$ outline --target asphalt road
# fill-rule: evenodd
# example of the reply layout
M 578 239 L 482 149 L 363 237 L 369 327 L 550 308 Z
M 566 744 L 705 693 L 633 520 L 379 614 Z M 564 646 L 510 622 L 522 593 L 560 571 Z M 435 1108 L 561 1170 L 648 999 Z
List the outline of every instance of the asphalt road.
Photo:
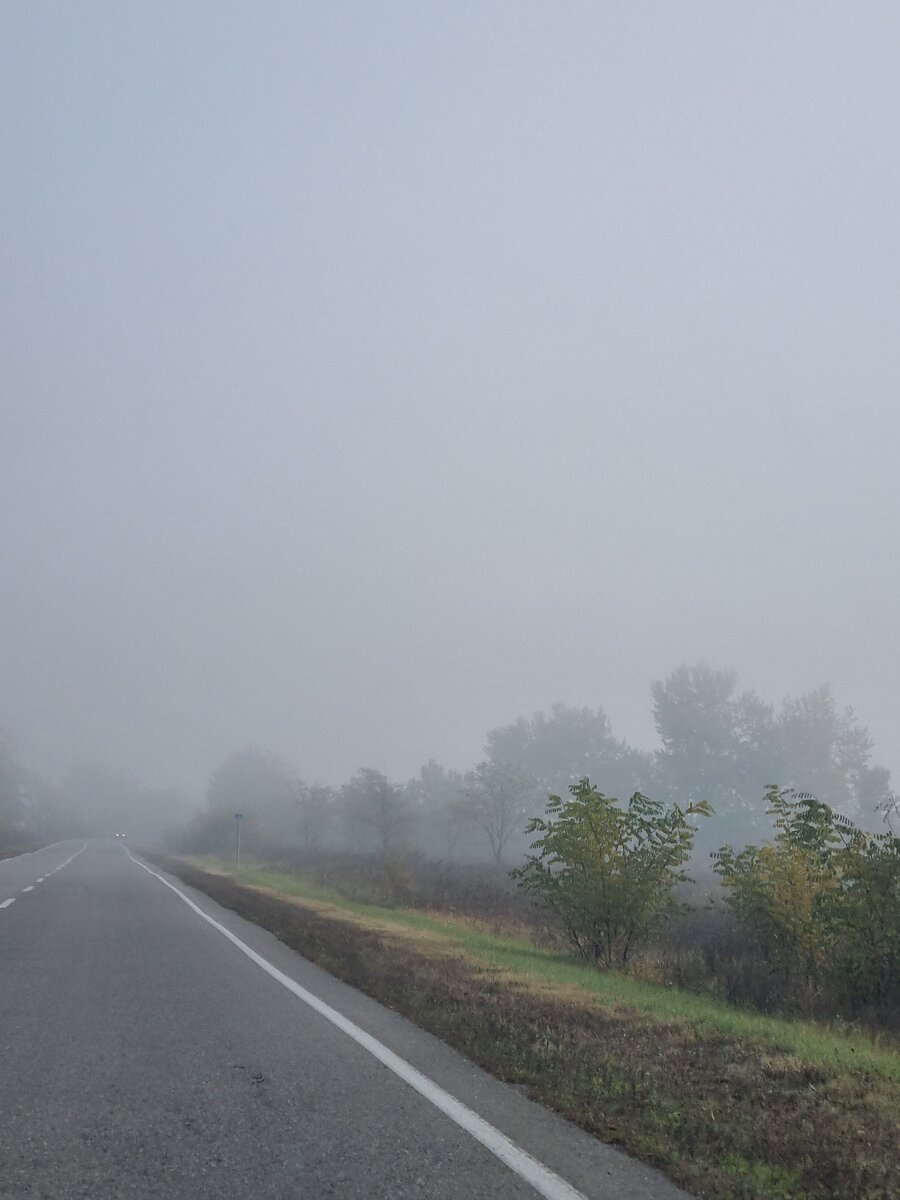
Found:
M 173 879 L 174 890 L 131 858 L 122 841 L 65 842 L 0 864 L 0 1198 L 242 1198 L 402 1198 L 412 1197 L 575 1200 L 674 1200 L 685 1195 L 658 1175 L 528 1101 L 514 1088 L 498 1083 L 431 1036 L 309 963 L 265 932 Z

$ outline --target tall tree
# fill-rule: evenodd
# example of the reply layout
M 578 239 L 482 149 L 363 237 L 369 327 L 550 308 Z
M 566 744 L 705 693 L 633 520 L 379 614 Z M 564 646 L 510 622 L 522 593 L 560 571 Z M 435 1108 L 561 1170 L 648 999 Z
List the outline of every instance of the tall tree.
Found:
M 867 825 L 877 824 L 877 811 L 890 797 L 890 775 L 888 769 L 871 763 L 873 743 L 865 726 L 861 724 L 850 707 L 839 709 L 828 685 L 823 685 L 797 698 L 786 700 L 778 716 L 777 728 L 780 758 L 778 782 L 811 793 L 822 802 Z
M 652 781 L 653 756 L 630 747 L 613 736 L 609 720 L 603 708 L 573 707 L 556 702 L 548 713 L 538 712 L 530 718 L 520 717 L 511 724 L 491 730 L 486 739 L 487 760 L 495 765 L 509 764 L 530 780 L 545 799 L 548 794 L 567 794 L 569 788 L 585 777 L 596 779 L 609 794 L 631 795 L 634 791 L 649 787 Z
M 737 694 L 737 673 L 732 669 L 714 669 L 701 662 L 693 666 L 682 665 L 665 680 L 652 684 L 655 724 L 662 744 L 657 756 L 660 792 L 684 808 L 703 801 L 711 804 L 720 821 L 704 822 L 697 839 L 699 851 L 706 852 L 726 838 L 738 843 L 747 842 L 764 828 L 765 814 L 759 800 L 766 785 L 777 779 L 778 751 L 773 709 L 750 690 Z M 725 835 L 721 828 L 721 819 L 728 823 Z

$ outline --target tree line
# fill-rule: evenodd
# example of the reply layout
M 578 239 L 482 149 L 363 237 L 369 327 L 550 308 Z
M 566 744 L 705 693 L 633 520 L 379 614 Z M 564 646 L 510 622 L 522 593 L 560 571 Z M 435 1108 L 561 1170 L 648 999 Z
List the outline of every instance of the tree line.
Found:
M 703 804 L 712 807 L 712 819 L 694 822 L 694 857 L 704 862 L 724 841 L 740 847 L 764 839 L 773 832 L 772 817 L 761 798 L 770 783 L 815 795 L 823 804 L 872 830 L 891 796 L 889 770 L 872 762 L 872 738 L 850 708 L 839 706 L 826 685 L 775 706 L 749 690 L 739 690 L 735 670 L 683 665 L 652 686 L 653 715 L 659 741 L 656 749 L 639 749 L 615 737 L 605 709 L 560 705 L 488 731 L 482 761 L 462 772 L 430 759 L 411 780 L 395 783 L 374 767 L 363 767 L 338 788 L 310 781 L 282 758 L 253 748 L 231 753 L 212 772 L 204 808 L 181 833 L 183 846 L 192 850 L 226 849 L 232 842 L 234 811 L 244 812 L 244 836 L 249 844 L 293 845 L 311 852 L 324 848 L 387 854 L 411 846 L 439 858 L 489 857 L 499 863 L 526 849 L 526 822 L 544 809 L 549 795 L 564 795 L 584 777 L 598 782 L 606 795 L 626 798 L 638 793 L 687 811 Z

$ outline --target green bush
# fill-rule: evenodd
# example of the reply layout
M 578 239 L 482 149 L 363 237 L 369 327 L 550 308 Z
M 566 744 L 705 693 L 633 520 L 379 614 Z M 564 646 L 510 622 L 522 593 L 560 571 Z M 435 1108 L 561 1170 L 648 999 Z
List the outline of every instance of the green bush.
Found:
M 854 1007 L 889 1005 L 900 996 L 900 840 L 891 832 L 868 834 L 810 794 L 771 786 L 765 792 L 768 813 L 776 819 L 773 843 L 747 847 L 739 853 L 726 845 L 713 855 L 715 869 L 722 879 L 728 904 L 790 984 L 796 1000 L 808 1002 L 825 989 Z
M 532 818 L 525 832 L 539 834 L 524 865 L 510 874 L 558 917 L 570 941 L 581 956 L 608 966 L 626 966 L 633 953 L 678 905 L 673 894 L 677 884 L 690 880 L 682 868 L 691 855 L 695 830 L 688 816 L 711 812 L 706 804 L 667 807 L 637 792 L 623 808 L 615 798 L 604 796 L 585 778 L 570 788 L 571 798 L 549 797 L 545 817 Z

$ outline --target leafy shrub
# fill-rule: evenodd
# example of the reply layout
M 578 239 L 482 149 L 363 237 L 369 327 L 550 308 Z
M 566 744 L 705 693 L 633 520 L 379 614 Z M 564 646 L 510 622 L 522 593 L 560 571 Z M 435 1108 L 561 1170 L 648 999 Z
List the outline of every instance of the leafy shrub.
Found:
M 900 995 L 900 840 L 892 832 L 868 834 L 810 794 L 771 786 L 765 792 L 768 813 L 775 818 L 775 837 L 771 844 L 747 847 L 739 853 L 726 845 L 713 855 L 715 868 L 725 886 L 727 903 L 758 941 L 790 984 L 795 997 L 808 1003 L 825 987 L 857 1007 L 888 1005 Z
M 623 808 L 615 798 L 604 796 L 585 778 L 570 788 L 571 798 L 549 797 L 545 816 L 532 819 L 525 833 L 541 835 L 530 845 L 533 852 L 524 865 L 510 873 L 522 887 L 533 893 L 560 918 L 568 938 L 582 957 L 595 960 L 606 966 L 626 966 L 634 951 L 662 921 L 679 907 L 674 895 L 676 884 L 690 880 L 681 867 L 690 859 L 695 830 L 688 816 L 711 812 L 707 804 L 668 807 L 637 792 Z

